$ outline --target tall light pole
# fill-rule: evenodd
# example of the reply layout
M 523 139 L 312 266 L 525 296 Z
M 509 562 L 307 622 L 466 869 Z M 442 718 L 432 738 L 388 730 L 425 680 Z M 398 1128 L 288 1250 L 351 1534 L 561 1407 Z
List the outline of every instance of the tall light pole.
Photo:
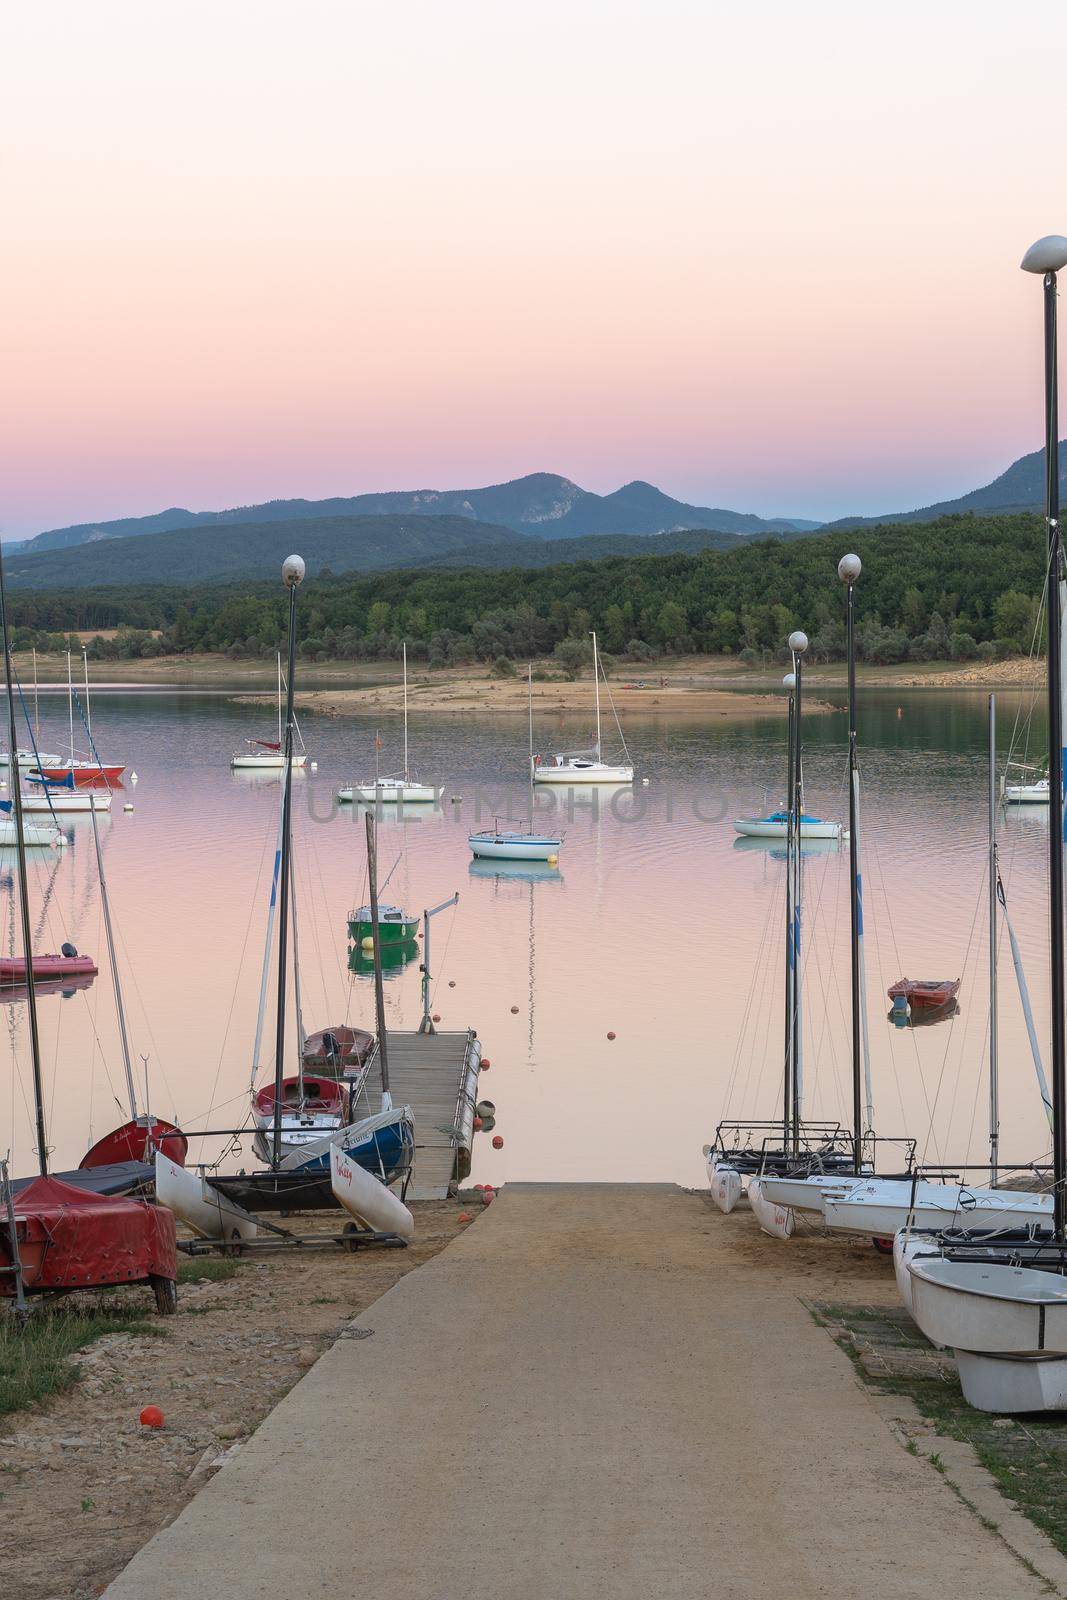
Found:
M 1059 460 L 1056 303 L 1058 271 L 1067 266 L 1067 238 L 1055 234 L 1036 241 L 1023 258 L 1021 268 L 1043 278 L 1044 310 L 1045 511 L 1047 529 L 1049 785 L 1050 824 L 1049 831 L 1051 982 L 1051 1023 L 1053 1119 L 1054 1221 L 1056 1238 L 1063 1240 L 1067 1221 L 1067 1075 L 1065 1068 L 1063 761 L 1062 672 L 1060 631 L 1062 608 L 1062 549 L 1059 522 Z

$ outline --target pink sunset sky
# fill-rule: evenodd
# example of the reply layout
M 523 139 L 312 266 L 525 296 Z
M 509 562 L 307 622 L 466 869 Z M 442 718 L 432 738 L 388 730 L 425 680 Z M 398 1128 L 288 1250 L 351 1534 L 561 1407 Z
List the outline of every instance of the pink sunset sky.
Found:
M 926 504 L 983 483 L 1040 441 L 1040 290 L 1017 266 L 1034 236 L 1067 229 L 1062 93 L 1067 17 L 1061 0 L 900 0 L 891 8 L 847 0 L 619 1 L 380 0 L 58 0 L 8 11 L 0 60 L 0 395 L 0 527 L 11 536 L 79 520 L 388 488 L 468 487 L 547 469 L 603 492 L 637 476 L 698 503 L 817 518 Z

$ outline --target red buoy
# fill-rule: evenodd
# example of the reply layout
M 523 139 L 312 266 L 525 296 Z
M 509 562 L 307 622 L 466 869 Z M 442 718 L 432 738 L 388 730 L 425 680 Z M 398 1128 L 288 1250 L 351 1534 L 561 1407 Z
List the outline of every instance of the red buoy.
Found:
M 434 1013 L 432 1017 L 433 1022 L 437 1023 L 441 1021 L 441 1017 L 439 1013 Z
M 504 1142 L 502 1136 L 498 1134 L 493 1137 L 492 1142 L 493 1149 L 499 1150 L 503 1148 Z
M 486 1186 L 481 1183 L 476 1183 L 472 1186 L 475 1192 L 481 1192 Z
M 513 1005 L 510 1009 L 512 1014 L 519 1014 L 519 1008 L 517 1005 Z
M 473 1131 L 481 1131 L 483 1127 L 483 1119 L 479 1116 L 475 1116 L 472 1123 Z
M 143 1426 L 152 1429 L 162 1429 L 164 1425 L 164 1416 L 161 1410 L 155 1405 L 148 1405 L 141 1410 L 139 1420 Z
M 491 1064 L 489 1057 L 482 1056 L 480 1063 L 482 1069 L 487 1069 Z
M 609 1031 L 606 1036 L 609 1041 L 613 1041 L 616 1039 L 616 1035 L 614 1031 Z
M 482 1194 L 482 1201 L 483 1205 L 489 1205 L 495 1197 L 495 1191 L 492 1189 L 487 1187 Z
M 448 985 L 451 988 L 455 988 L 456 984 L 455 980 L 449 980 Z
M 471 1214 L 467 1212 L 462 1212 L 457 1219 L 459 1223 L 464 1224 L 469 1223 L 473 1220 Z

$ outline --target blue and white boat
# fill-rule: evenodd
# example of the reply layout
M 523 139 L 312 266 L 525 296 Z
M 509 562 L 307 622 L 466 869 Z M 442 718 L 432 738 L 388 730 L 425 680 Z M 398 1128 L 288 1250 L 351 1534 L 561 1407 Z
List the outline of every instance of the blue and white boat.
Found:
M 473 855 L 478 858 L 516 861 L 556 862 L 563 837 L 529 831 L 521 830 L 506 831 L 493 829 L 470 834 L 468 840 Z
M 745 837 L 786 840 L 789 824 L 789 812 L 784 810 L 779 810 L 764 818 L 736 820 L 733 825 L 736 832 Z M 801 839 L 840 839 L 848 837 L 848 832 L 842 822 L 822 819 L 805 813 L 800 819 L 799 830 Z
M 356 1091 L 347 1083 L 308 1077 L 305 1081 L 305 1097 L 301 1103 L 296 1098 L 298 1080 L 285 1080 L 286 1106 L 280 1118 L 280 1157 L 276 1170 L 329 1173 L 331 1147 L 336 1145 L 341 1154 L 388 1185 L 406 1179 L 412 1168 L 415 1147 L 414 1118 L 410 1106 L 386 1107 L 376 1113 L 358 1119 L 351 1114 Z M 257 1095 L 254 1114 L 257 1125 L 254 1146 L 261 1160 L 273 1160 L 273 1086 Z

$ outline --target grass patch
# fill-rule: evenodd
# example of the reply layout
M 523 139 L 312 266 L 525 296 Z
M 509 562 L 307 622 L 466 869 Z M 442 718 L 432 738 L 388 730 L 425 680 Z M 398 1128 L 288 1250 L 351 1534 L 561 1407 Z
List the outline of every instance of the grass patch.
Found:
M 229 1280 L 236 1276 L 238 1269 L 238 1263 L 230 1257 L 210 1257 L 179 1262 L 177 1281 L 179 1285 L 196 1283 L 204 1281 L 217 1282 Z
M 117 1333 L 132 1333 L 165 1337 L 165 1330 L 150 1321 L 154 1308 L 107 1299 L 88 1303 L 83 1300 L 51 1310 L 35 1311 L 23 1326 L 9 1312 L 0 1316 L 0 1414 L 23 1410 L 71 1387 L 78 1377 L 78 1368 L 72 1357 L 102 1335 Z
M 860 1380 L 876 1391 L 909 1397 L 942 1436 L 971 1444 L 1007 1499 L 1047 1535 L 1061 1553 L 1067 1555 L 1067 1421 L 1056 1416 L 999 1417 L 972 1409 L 965 1401 L 958 1381 L 947 1360 L 939 1371 L 929 1360 L 931 1349 L 903 1308 L 820 1305 L 812 1311 L 851 1358 Z M 863 1359 L 871 1353 L 894 1364 L 911 1351 L 916 1358 L 914 1375 L 904 1370 L 872 1373 Z M 933 1467 L 944 1475 L 945 1465 L 939 1454 L 929 1457 Z

